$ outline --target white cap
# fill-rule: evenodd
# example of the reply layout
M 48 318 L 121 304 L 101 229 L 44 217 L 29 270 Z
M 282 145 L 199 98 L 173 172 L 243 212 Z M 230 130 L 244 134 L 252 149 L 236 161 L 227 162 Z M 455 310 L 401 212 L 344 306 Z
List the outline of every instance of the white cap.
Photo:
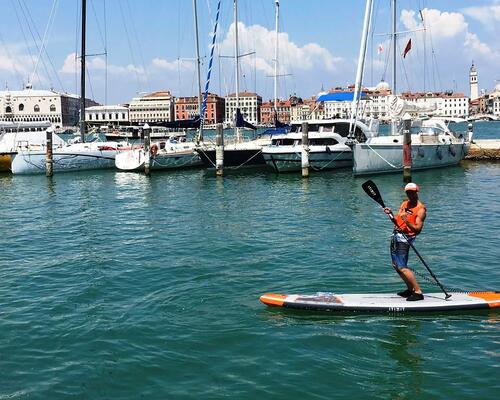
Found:
M 414 191 L 418 192 L 419 190 L 419 189 L 418 185 L 412 182 L 411 182 L 407 184 L 404 189 L 406 191 Z

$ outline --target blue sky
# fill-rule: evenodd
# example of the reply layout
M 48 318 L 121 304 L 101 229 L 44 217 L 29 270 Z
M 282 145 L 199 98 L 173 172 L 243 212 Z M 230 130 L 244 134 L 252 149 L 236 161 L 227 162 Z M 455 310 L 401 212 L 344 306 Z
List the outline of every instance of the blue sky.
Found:
M 107 58 L 102 55 L 89 57 L 87 94 L 102 103 L 123 103 L 144 92 L 166 89 L 178 96 L 196 94 L 196 77 L 193 60 L 195 53 L 194 46 L 192 0 L 87 0 L 87 54 L 99 54 L 107 50 Z M 401 53 L 408 39 L 412 38 L 413 48 L 404 61 L 399 59 L 398 90 L 454 90 L 468 92 L 468 70 L 473 59 L 478 69 L 480 89 L 491 90 L 500 78 L 500 41 L 500 1 L 486 0 L 399 0 L 398 5 L 398 30 L 412 30 L 420 27 L 419 9 L 423 11 L 427 32 L 415 32 L 400 38 L 398 46 Z M 279 81 L 279 98 L 293 94 L 308 98 L 321 90 L 354 82 L 365 0 L 281 0 L 279 74 L 290 74 Z M 35 88 L 48 88 L 77 93 L 79 80 L 75 62 L 75 52 L 79 54 L 79 0 L 2 0 L 0 4 L 0 81 L 3 88 L 18 89 L 29 80 Z M 239 29 L 241 53 L 257 52 L 241 60 L 240 89 L 258 92 L 265 100 L 273 97 L 273 79 L 274 35 L 274 0 L 239 0 Z M 390 82 L 391 74 L 386 62 L 389 46 L 385 37 L 375 35 L 369 44 L 364 83 L 371 86 L 384 78 Z M 210 38 L 217 0 L 198 0 L 201 50 L 203 56 L 202 75 L 205 80 Z M 215 62 L 210 90 L 223 95 L 234 90 L 234 64 L 232 60 L 218 58 Z M 232 0 L 223 0 L 218 37 L 219 54 L 233 55 Z M 375 0 L 374 33 L 387 33 L 390 27 L 389 0 Z M 37 64 L 40 40 L 38 36 L 46 38 L 42 57 Z M 381 55 L 376 52 L 380 44 L 383 48 Z

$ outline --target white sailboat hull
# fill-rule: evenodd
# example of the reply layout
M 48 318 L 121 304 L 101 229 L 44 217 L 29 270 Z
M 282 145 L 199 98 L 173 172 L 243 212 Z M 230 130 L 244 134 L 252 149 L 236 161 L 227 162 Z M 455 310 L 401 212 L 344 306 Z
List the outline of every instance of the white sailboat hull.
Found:
M 353 171 L 355 175 L 366 175 L 370 174 L 398 172 L 403 170 L 403 149 L 402 144 L 376 143 L 368 143 L 356 143 L 353 150 L 353 156 L 354 160 Z M 463 159 L 468 152 L 470 147 L 470 142 L 461 141 L 457 143 L 438 143 L 430 144 L 424 143 L 412 144 L 412 149 L 411 153 L 412 161 L 412 170 L 418 170 L 456 165 Z
M 200 157 L 193 151 L 184 151 L 182 152 L 160 153 L 150 157 L 150 170 L 162 170 L 186 168 L 202 165 Z M 144 149 L 134 149 L 132 150 L 124 151 L 117 154 L 115 161 L 115 165 L 119 170 L 128 171 L 144 171 L 146 156 Z
M 53 149 L 53 172 L 66 172 L 86 170 L 103 169 L 114 168 L 115 164 L 116 148 L 116 144 L 106 144 L 100 145 L 92 143 L 91 144 L 79 143 Z M 20 149 L 17 154 L 12 156 L 11 170 L 13 174 L 41 174 L 45 173 L 45 166 L 46 156 L 45 151 L 24 151 Z

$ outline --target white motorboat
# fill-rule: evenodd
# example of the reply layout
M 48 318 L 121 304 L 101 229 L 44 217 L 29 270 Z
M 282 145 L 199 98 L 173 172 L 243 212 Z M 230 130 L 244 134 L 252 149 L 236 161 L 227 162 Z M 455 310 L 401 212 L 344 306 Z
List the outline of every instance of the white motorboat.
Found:
M 424 121 L 416 120 L 412 121 L 411 136 L 411 148 L 412 170 L 418 170 L 456 165 L 466 156 L 470 148 L 472 137 L 472 132 L 457 134 L 449 129 L 444 120 L 432 118 Z M 353 171 L 355 175 L 397 172 L 403 170 L 403 134 L 373 137 L 362 143 L 356 143 L 353 148 L 354 154 L 354 162 Z
M 96 141 L 94 142 L 86 142 L 68 143 L 61 145 L 54 145 L 53 150 L 53 172 L 62 172 L 115 168 L 115 157 L 118 150 L 128 148 L 128 144 L 124 143 L 107 141 Z M 12 160 L 11 169 L 13 174 L 40 174 L 45 173 L 46 150 L 44 145 L 44 149 L 22 148 L 18 149 L 17 154 L 13 155 Z
M 35 150 L 41 150 L 45 151 L 46 135 L 46 129 L 50 128 L 52 124 L 48 122 L 0 122 L 0 171 L 11 171 L 11 165 L 13 156 L 20 150 L 25 151 L 29 149 Z M 54 133 L 53 140 L 54 145 L 61 145 L 66 142 Z
M 195 143 L 186 141 L 181 139 L 181 141 L 171 140 L 155 142 L 150 146 L 149 161 L 151 170 L 164 170 L 171 169 L 188 168 L 202 165 L 202 161 L 195 151 Z M 127 171 L 144 171 L 148 153 L 143 147 L 121 151 L 116 155 L 115 162 L 116 167 L 120 170 Z
M 341 119 L 333 119 L 331 120 L 314 120 L 308 121 L 309 127 L 309 165 L 312 170 L 318 171 L 353 166 L 352 148 L 347 145 L 351 120 Z M 272 167 L 278 172 L 301 170 L 302 148 L 302 134 L 301 123 L 293 123 L 291 132 L 273 137 L 270 145 L 263 147 L 262 153 L 267 165 Z M 354 137 L 361 142 L 378 134 L 378 121 L 372 119 L 369 125 L 361 121 L 355 121 Z

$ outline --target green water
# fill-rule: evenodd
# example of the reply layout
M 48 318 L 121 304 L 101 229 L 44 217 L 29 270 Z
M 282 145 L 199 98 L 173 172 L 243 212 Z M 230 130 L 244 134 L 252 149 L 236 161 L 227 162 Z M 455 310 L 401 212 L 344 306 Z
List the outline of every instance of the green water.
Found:
M 2 229 L 0 256 L 0 399 L 224 399 L 496 399 L 499 392 L 499 312 L 412 315 L 312 314 L 267 308 L 257 300 L 263 292 L 395 292 L 403 286 L 390 266 L 388 249 L 391 227 L 381 209 L 361 190 L 362 179 L 353 179 L 349 169 L 313 175 L 306 181 L 296 174 L 282 175 L 266 172 L 230 172 L 222 179 L 215 179 L 213 171 L 193 170 L 144 175 L 111 171 L 58 174 L 51 181 L 43 176 L 0 176 L 0 218 Z M 474 289 L 499 289 L 500 164 L 468 162 L 459 167 L 414 173 L 429 214 L 416 246 L 445 285 Z M 387 204 L 396 208 L 403 199 L 400 174 L 374 178 Z M 410 264 L 424 272 L 414 256 Z M 438 290 L 424 282 L 424 291 Z

